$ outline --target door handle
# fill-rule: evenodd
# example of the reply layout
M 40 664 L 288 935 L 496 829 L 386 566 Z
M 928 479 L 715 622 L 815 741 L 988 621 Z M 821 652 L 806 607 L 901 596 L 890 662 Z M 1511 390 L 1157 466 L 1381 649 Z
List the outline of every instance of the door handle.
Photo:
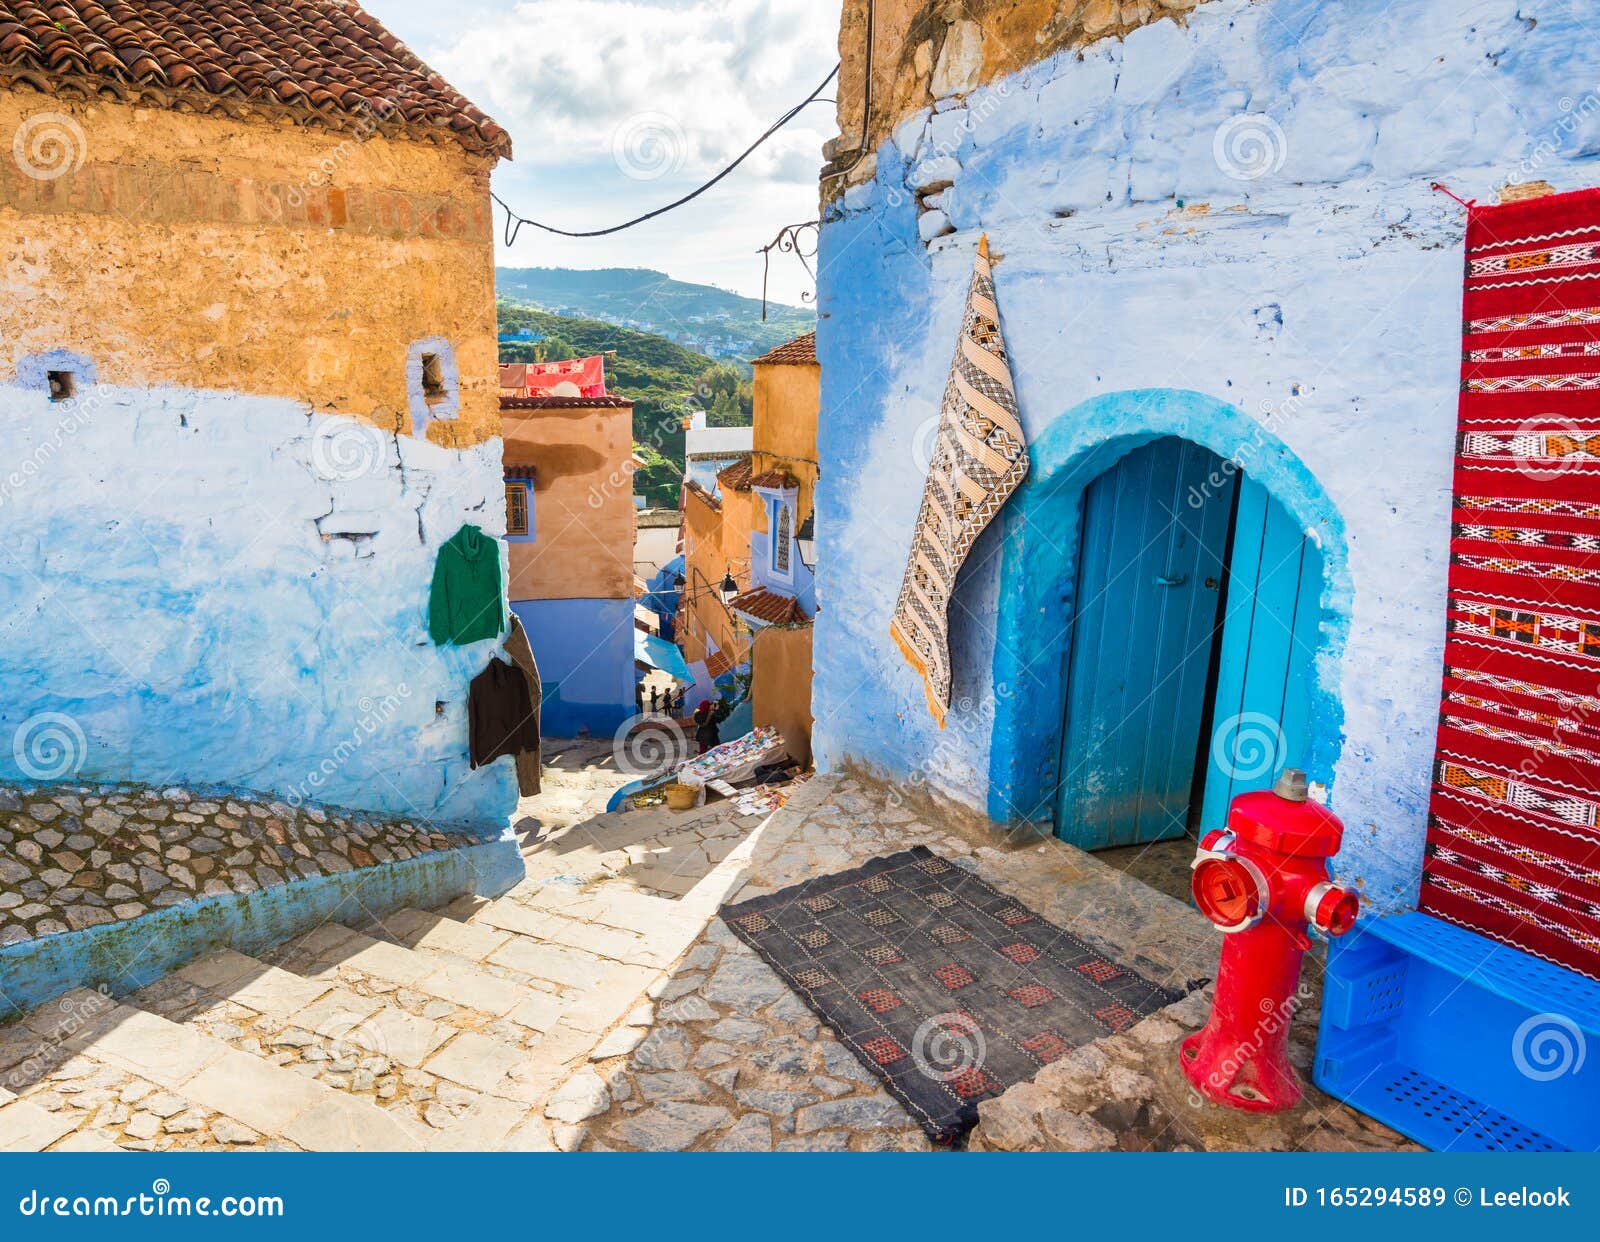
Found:
M 1155 584 L 1164 587 L 1174 587 L 1182 585 L 1187 581 L 1187 574 L 1180 574 L 1175 576 L 1160 575 L 1155 578 Z

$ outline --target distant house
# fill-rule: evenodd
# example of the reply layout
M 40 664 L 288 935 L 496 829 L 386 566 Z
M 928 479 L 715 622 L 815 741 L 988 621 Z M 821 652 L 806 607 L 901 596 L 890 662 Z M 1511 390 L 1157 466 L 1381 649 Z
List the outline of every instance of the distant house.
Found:
M 751 496 L 749 538 L 749 587 L 729 603 L 751 633 L 752 705 L 756 725 L 773 725 L 783 733 L 792 757 L 809 762 L 811 725 L 812 619 L 816 611 L 813 569 L 801 555 L 803 534 L 812 516 L 818 473 L 816 447 L 820 381 L 814 333 L 807 333 L 755 360 L 753 448 L 746 477 Z
M 685 430 L 685 478 L 714 493 L 717 491 L 716 475 L 750 453 L 753 441 L 753 430 L 750 426 L 708 427 L 706 411 L 694 411 Z
M 542 727 L 547 736 L 612 733 L 634 710 L 634 555 L 637 516 L 632 501 L 632 403 L 622 396 L 502 397 L 505 506 L 511 606 L 526 629 L 543 683 Z
M 637 530 L 634 553 L 634 570 L 637 575 L 647 580 L 653 577 L 678 551 L 682 516 L 679 510 L 646 508 L 638 511 L 636 516 Z

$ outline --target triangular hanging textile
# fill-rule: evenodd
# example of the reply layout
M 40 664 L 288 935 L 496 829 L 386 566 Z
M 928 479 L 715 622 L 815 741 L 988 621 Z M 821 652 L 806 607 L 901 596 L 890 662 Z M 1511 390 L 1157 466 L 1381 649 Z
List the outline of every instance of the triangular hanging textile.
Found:
M 906 658 L 922 677 L 929 709 L 942 729 L 951 693 L 947 610 L 958 572 L 976 539 L 1027 475 L 1029 461 L 999 319 L 986 237 L 980 242 L 957 347 L 943 399 L 938 428 L 900 595 L 889 632 Z

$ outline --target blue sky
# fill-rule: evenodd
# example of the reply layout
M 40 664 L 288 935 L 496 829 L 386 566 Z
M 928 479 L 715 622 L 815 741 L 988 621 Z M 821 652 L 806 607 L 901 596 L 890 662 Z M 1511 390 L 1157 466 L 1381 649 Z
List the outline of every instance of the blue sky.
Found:
M 818 84 L 836 61 L 839 0 L 424 0 L 363 0 L 366 8 L 511 133 L 517 157 L 495 173 L 495 189 L 524 215 L 576 229 L 607 226 L 671 200 L 706 179 Z M 501 249 L 500 263 L 517 266 L 640 266 L 758 296 L 762 262 L 755 252 L 785 224 L 815 218 L 821 144 L 836 132 L 832 104 L 811 106 L 731 177 L 691 205 L 621 234 L 593 240 L 565 240 L 525 229 L 513 250 Z M 776 299 L 796 304 L 810 283 L 793 257 L 774 257 L 771 289 Z

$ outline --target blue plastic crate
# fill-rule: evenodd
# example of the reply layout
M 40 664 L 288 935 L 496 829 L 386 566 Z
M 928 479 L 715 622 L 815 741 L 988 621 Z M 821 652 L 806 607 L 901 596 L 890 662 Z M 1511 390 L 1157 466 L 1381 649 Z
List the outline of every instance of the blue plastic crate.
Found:
M 1314 1079 L 1321 1089 L 1437 1151 L 1600 1151 L 1600 983 L 1424 913 L 1412 913 L 1362 921 L 1351 934 L 1330 946 Z

